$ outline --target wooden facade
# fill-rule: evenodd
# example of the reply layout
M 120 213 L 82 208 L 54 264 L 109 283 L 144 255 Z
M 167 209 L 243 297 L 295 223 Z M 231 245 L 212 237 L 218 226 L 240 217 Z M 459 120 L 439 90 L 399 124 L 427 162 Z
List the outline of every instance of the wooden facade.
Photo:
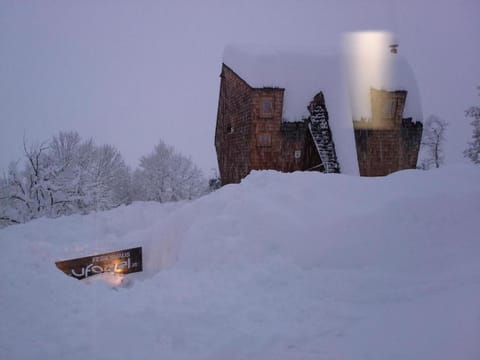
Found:
M 399 170 L 416 168 L 423 127 L 420 122 L 413 122 L 411 118 L 402 118 L 408 91 L 388 91 L 371 89 L 371 97 L 372 119 L 360 121 L 354 121 L 354 129 L 358 163 L 361 176 L 383 176 Z
M 328 172 L 340 172 L 340 167 L 336 158 L 335 147 L 329 125 L 327 108 L 322 93 L 312 94 L 313 99 L 308 106 L 311 116 L 303 121 L 285 122 L 282 116 L 285 89 L 278 87 L 268 87 L 256 88 L 252 87 L 229 67 L 223 63 L 222 69 L 215 139 L 215 145 L 222 184 L 238 183 L 253 170 L 271 169 L 286 172 L 313 170 Z M 371 89 L 370 97 L 371 101 L 372 118 L 353 122 L 359 171 L 361 176 L 383 176 L 402 169 L 412 169 L 416 167 L 422 132 L 422 124 L 403 117 L 407 95 L 407 91 L 388 91 Z
M 224 63 L 222 70 L 215 139 L 216 150 L 222 184 L 238 183 L 253 170 L 271 169 L 285 172 L 289 172 L 319 167 L 321 161 L 312 141 L 309 141 L 307 121 L 293 122 L 282 122 L 282 116 L 284 89 L 275 87 L 253 88 Z

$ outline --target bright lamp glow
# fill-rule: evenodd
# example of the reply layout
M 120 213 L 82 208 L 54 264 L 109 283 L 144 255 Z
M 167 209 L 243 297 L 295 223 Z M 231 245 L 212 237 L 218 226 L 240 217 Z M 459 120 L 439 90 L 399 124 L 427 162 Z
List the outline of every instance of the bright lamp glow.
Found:
M 391 79 L 392 69 L 392 55 L 390 46 L 396 43 L 392 33 L 381 31 L 363 31 L 359 32 L 348 33 L 344 37 L 344 52 L 348 87 L 353 120 L 358 120 L 361 118 L 371 119 L 370 88 L 387 89 Z

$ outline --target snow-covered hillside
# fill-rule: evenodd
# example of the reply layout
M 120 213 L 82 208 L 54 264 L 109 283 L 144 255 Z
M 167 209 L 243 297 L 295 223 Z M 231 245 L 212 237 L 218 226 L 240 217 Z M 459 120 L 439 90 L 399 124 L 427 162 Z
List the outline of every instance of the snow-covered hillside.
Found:
M 305 173 L 282 174 L 269 171 L 255 172 L 239 185 L 229 185 L 197 201 L 171 204 L 141 203 L 91 215 L 38 220 L 0 230 L 0 310 L 0 359 L 357 359 L 480 359 L 480 240 L 478 229 L 480 214 L 480 168 L 461 166 L 432 171 L 404 171 L 382 178 L 361 178 L 335 174 Z M 113 277 L 100 277 L 79 281 L 66 276 L 55 267 L 54 261 L 126 248 L 132 246 L 144 246 L 144 272 L 128 275 L 125 287 L 112 288 Z

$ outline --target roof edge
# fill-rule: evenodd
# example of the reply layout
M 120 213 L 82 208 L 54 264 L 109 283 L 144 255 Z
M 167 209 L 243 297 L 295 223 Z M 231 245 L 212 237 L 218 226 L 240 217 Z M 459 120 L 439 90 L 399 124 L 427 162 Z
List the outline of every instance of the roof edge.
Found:
M 285 91 L 285 88 L 281 87 L 270 86 L 260 87 L 253 87 L 235 71 L 229 66 L 223 62 L 222 63 L 222 67 L 224 67 L 226 68 L 234 74 L 251 89 L 254 90 L 281 90 Z

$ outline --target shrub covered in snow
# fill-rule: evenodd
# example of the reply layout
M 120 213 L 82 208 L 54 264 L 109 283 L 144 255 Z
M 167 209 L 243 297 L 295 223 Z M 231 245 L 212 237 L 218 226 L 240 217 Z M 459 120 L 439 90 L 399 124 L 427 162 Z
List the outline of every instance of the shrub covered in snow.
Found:
M 177 152 L 174 147 L 160 141 L 155 147 L 152 153 L 141 158 L 139 168 L 133 173 L 133 192 L 134 200 L 165 202 L 183 200 L 190 200 L 198 197 L 206 193 L 208 189 L 208 183 L 200 169 L 193 163 L 191 159 Z
M 13 224 L 23 223 L 43 216 L 54 217 L 79 213 L 86 214 L 92 211 L 111 209 L 123 204 L 129 204 L 133 200 L 166 202 L 197 198 L 209 191 L 209 185 L 202 172 L 190 159 L 179 153 L 172 147 L 160 141 L 151 154 L 141 158 L 140 167 L 132 174 L 119 152 L 113 145 L 96 145 L 93 140 L 82 140 L 78 132 L 61 132 L 48 142 L 37 145 L 29 145 L 24 141 L 25 163 L 14 162 L 10 164 L 7 174 L 0 178 L 0 227 Z
M 74 132 L 61 132 L 48 143 L 37 145 L 29 145 L 24 142 L 25 162 L 22 166 L 17 163 L 11 163 L 7 174 L 2 180 L 0 191 L 0 225 L 6 225 L 14 223 L 21 223 L 44 216 L 55 217 L 77 213 L 89 213 L 90 211 L 110 209 L 130 201 L 129 192 L 129 170 L 118 150 L 110 145 L 97 145 L 91 140 L 82 141 L 78 133 Z

